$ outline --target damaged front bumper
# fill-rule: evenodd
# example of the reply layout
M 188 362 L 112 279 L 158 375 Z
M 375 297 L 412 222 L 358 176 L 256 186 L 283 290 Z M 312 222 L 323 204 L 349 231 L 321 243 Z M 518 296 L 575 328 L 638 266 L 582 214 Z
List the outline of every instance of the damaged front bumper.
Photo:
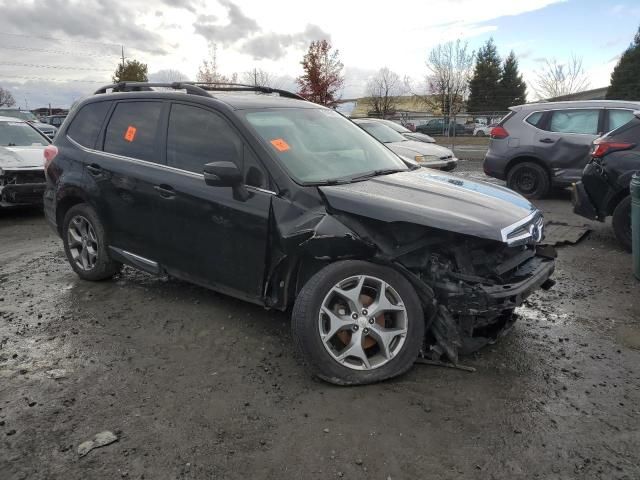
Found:
M 0 186 L 0 206 L 5 207 L 27 205 L 38 205 L 43 203 L 43 195 L 45 190 L 46 184 L 42 183 L 29 183 L 27 184 L 13 184 L 2 186 Z
M 527 260 L 519 264 L 506 282 L 483 282 L 472 276 L 456 275 L 457 278 L 445 275 L 428 283 L 434 293 L 436 304 L 425 340 L 425 355 L 437 360 L 444 356 L 451 362 L 457 363 L 459 354 L 469 354 L 494 341 L 511 327 L 515 319 L 513 315 L 514 309 L 522 305 L 526 298 L 539 289 L 549 289 L 556 283 L 550 278 L 555 268 L 555 250 L 551 247 L 538 247 Z

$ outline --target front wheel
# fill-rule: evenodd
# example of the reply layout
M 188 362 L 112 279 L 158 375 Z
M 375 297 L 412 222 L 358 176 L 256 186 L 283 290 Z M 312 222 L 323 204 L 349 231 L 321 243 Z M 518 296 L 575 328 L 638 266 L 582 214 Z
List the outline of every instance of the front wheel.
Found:
M 341 261 L 327 266 L 312 277 L 302 289 L 295 302 L 292 318 L 292 330 L 295 343 L 312 373 L 325 381 L 340 385 L 353 385 L 374 383 L 400 375 L 409 370 L 417 358 L 424 339 L 425 325 L 423 310 L 414 288 L 404 276 L 390 268 L 362 261 Z
M 618 204 L 613 213 L 612 220 L 612 226 L 616 237 L 621 245 L 630 253 L 632 249 L 631 211 L 631 197 L 627 196 Z

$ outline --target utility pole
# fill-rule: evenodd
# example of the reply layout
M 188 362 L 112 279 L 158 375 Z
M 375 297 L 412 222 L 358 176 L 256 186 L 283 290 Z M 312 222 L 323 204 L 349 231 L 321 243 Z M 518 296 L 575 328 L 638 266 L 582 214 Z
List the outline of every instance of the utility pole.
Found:
M 124 72 L 125 64 L 124 47 L 122 44 L 121 48 L 122 56 L 122 66 Z

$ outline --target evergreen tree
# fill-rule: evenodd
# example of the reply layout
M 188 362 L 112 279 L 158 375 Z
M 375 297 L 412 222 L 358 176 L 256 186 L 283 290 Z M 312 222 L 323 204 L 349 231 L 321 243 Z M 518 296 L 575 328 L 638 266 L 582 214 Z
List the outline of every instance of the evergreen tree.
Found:
M 500 89 L 499 84 L 501 76 L 501 60 L 498 54 L 494 41 L 491 37 L 482 48 L 480 48 L 477 54 L 475 67 L 473 76 L 469 84 L 469 97 L 467 103 L 467 110 L 470 112 L 483 112 L 496 111 L 500 110 L 500 104 L 499 100 L 500 94 Z
M 129 81 L 148 82 L 148 69 L 147 65 L 136 60 L 127 60 L 125 65 L 119 64 L 115 71 L 112 79 L 114 83 L 125 81 Z
M 633 42 L 622 55 L 611 75 L 611 83 L 608 89 L 606 99 L 634 100 L 640 100 L 640 27 L 634 38 Z
M 499 110 L 505 111 L 511 106 L 518 105 L 526 103 L 526 84 L 522 76 L 519 72 L 517 58 L 512 50 L 503 63 L 502 74 L 499 86 Z

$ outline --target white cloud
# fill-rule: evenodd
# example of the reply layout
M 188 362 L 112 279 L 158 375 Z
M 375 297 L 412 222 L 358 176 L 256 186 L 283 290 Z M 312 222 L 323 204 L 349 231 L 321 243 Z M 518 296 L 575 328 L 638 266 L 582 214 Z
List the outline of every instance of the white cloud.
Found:
M 117 66 L 119 49 L 117 45 L 123 43 L 126 55 L 148 63 L 150 72 L 177 68 L 193 79 L 199 64 L 208 51 L 208 41 L 218 41 L 218 62 L 223 73 L 242 72 L 257 67 L 291 79 L 300 74 L 300 60 L 308 42 L 320 36 L 327 36 L 340 51 L 347 75 L 345 92 L 354 95 L 362 91 L 367 77 L 361 72 L 374 71 L 385 65 L 402 75 L 420 79 L 424 75 L 427 52 L 437 43 L 458 38 L 468 39 L 497 30 L 492 21 L 499 17 L 516 15 L 540 9 L 563 0 L 494 0 L 490 3 L 474 0 L 454 0 L 434 2 L 411 1 L 385 8 L 378 2 L 350 2 L 342 0 L 326 0 L 310 9 L 298 0 L 274 0 L 267 2 L 247 0 L 0 0 L 0 32 L 31 36 L 19 45 L 36 46 L 49 52 L 22 51 L 3 48 L 5 38 L 0 34 L 0 63 L 20 55 L 26 64 L 71 65 L 110 70 Z M 15 84 L 24 81 L 24 77 L 108 81 L 110 72 L 81 73 L 72 69 L 8 68 L 0 64 L 0 83 Z M 47 82 L 47 91 L 67 92 L 66 107 L 78 89 L 90 93 L 97 84 L 70 82 L 61 87 L 58 82 Z M 41 41 L 35 38 L 43 33 L 64 39 L 67 43 Z M 93 41 L 113 44 L 107 47 L 77 43 Z M 74 53 L 70 55 L 50 53 L 55 49 Z M 65 94 L 51 93 L 52 98 L 61 99 Z M 32 97 L 41 101 L 42 95 Z

